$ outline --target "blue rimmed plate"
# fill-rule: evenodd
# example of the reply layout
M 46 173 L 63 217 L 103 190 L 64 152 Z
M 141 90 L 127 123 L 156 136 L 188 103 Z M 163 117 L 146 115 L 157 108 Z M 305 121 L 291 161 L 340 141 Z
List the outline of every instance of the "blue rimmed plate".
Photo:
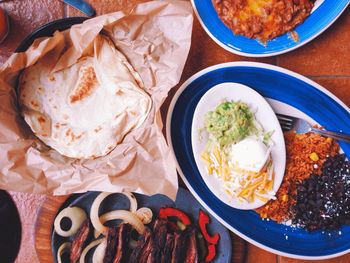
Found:
M 184 83 L 175 96 L 170 106 L 167 118 L 167 139 L 172 148 L 177 161 L 177 168 L 184 182 L 201 204 L 205 207 L 219 220 L 233 232 L 252 243 L 271 252 L 285 256 L 304 259 L 322 259 L 334 257 L 350 252 L 350 226 L 343 226 L 339 232 L 324 232 L 318 231 L 310 233 L 304 230 L 276 223 L 272 221 L 261 220 L 258 214 L 252 211 L 237 210 L 221 202 L 207 187 L 200 174 L 195 162 L 192 149 L 191 130 L 193 114 L 197 104 L 205 92 L 221 82 L 234 82 L 249 86 L 265 97 L 276 112 L 292 115 L 305 118 L 311 122 L 320 124 L 326 128 L 334 130 L 341 130 L 346 133 L 350 133 L 350 112 L 346 105 L 325 89 L 316 83 L 300 75 L 278 67 L 260 63 L 246 62 L 232 62 L 211 67 L 197 73 Z M 340 144 L 343 151 L 350 157 L 350 144 Z
M 203 27 L 212 39 L 223 48 L 233 53 L 240 55 L 254 57 L 263 57 L 277 55 L 293 50 L 307 43 L 316 37 L 329 27 L 341 14 L 343 12 L 350 2 L 349 0 L 318 0 L 315 2 L 315 6 L 310 16 L 300 25 L 294 30 L 298 34 L 299 41 L 294 41 L 289 32 L 270 41 L 265 46 L 256 40 L 233 34 L 231 30 L 221 21 L 212 3 L 212 0 L 191 0 L 192 4 L 199 19 Z

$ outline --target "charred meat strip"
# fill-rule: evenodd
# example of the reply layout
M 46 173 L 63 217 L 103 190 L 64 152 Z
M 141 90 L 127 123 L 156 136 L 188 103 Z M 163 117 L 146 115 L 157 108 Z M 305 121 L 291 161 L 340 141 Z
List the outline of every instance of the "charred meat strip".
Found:
M 154 244 L 151 231 L 147 230 L 144 235 L 144 236 L 142 240 L 140 240 L 139 244 L 132 252 L 130 256 L 129 263 L 152 263 L 154 262 L 154 258 L 153 254 Z
M 139 240 L 137 245 L 132 251 L 129 258 L 129 263 L 138 263 L 140 253 L 143 248 L 145 241 L 145 237 L 144 235 L 143 239 Z M 148 232 L 147 230 L 146 232 Z
M 174 235 L 170 233 L 168 233 L 166 237 L 166 243 L 165 241 L 164 251 L 162 255 L 161 262 L 162 263 L 167 263 L 171 262 L 172 258 L 172 253 L 174 245 Z
M 117 243 L 117 237 L 118 231 L 116 227 L 112 227 L 108 229 L 107 240 L 107 245 L 104 257 L 103 259 L 103 263 L 112 263 L 115 254 Z
M 161 261 L 164 248 L 166 241 L 167 234 L 168 230 L 167 225 L 167 220 L 157 219 L 154 224 L 153 231 L 153 238 L 155 247 L 153 251 L 153 255 L 155 260 L 155 263 L 160 263 Z
M 183 252 L 187 250 L 186 249 L 188 244 L 188 233 L 186 230 L 180 233 L 175 233 L 174 240 L 174 245 L 172 253 L 172 258 L 171 263 L 182 263 L 184 262 L 186 253 Z
M 152 235 L 149 231 L 148 237 L 146 240 L 146 241 L 140 254 L 139 261 L 139 263 L 153 263 L 155 262 L 154 257 L 154 244 Z
M 130 232 L 131 228 L 132 227 L 128 224 L 122 224 L 118 226 L 117 235 L 117 243 L 115 257 L 113 261 L 113 263 L 122 263 L 127 262 L 126 256 L 127 258 L 128 240 L 128 233 Z
M 76 263 L 79 259 L 80 257 L 86 241 L 90 232 L 90 223 L 88 219 L 86 219 L 79 229 L 74 237 L 72 244 L 70 258 L 70 262 L 72 263 Z
M 204 262 L 207 254 L 208 254 L 208 246 L 206 240 L 200 235 L 196 235 L 197 242 L 198 254 L 198 258 L 199 262 Z
M 191 228 L 193 229 L 189 230 L 188 238 L 189 238 L 186 255 L 184 263 L 198 263 L 199 259 L 198 258 L 198 253 L 197 242 L 196 238 L 197 232 L 195 228 Z

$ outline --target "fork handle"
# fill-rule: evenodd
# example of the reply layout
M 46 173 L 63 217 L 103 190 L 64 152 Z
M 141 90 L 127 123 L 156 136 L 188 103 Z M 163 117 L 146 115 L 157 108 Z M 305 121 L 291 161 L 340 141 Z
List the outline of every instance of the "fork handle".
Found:
M 331 131 L 323 130 L 315 128 L 311 128 L 311 131 L 327 137 L 329 137 L 337 140 L 342 141 L 349 143 L 350 143 L 350 135 L 344 134 L 339 132 L 335 132 Z

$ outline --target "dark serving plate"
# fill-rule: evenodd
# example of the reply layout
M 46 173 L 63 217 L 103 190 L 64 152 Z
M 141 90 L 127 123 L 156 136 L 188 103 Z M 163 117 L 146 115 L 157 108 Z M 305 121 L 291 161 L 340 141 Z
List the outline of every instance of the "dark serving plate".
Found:
M 11 197 L 6 191 L 1 190 L 0 193 L 0 258 L 1 263 L 10 263 L 14 262 L 19 250 L 21 239 L 21 224 L 18 212 L 16 206 Z
M 89 18 L 83 17 L 68 17 L 70 18 L 65 18 L 53 21 L 46 24 L 36 29 L 23 40 L 20 45 L 16 48 L 15 52 L 23 52 L 27 50 L 36 38 L 52 36 L 56 30 L 62 31 L 65 30 L 71 27 L 72 25 L 81 23 L 88 19 Z
M 174 202 L 166 196 L 158 194 L 157 195 L 149 196 L 138 194 L 134 194 L 138 202 L 138 208 L 143 207 L 149 207 L 153 212 L 154 216 L 158 214 L 159 208 L 167 206 L 174 206 L 186 212 L 191 217 L 192 222 L 196 222 L 198 219 L 199 208 L 205 211 L 205 208 L 198 203 L 191 193 L 184 189 L 180 188 L 177 195 L 176 201 Z M 208 228 L 211 233 L 220 233 L 220 240 L 217 247 L 218 251 L 216 258 L 213 262 L 216 263 L 227 263 L 231 262 L 232 246 L 231 239 L 228 230 L 218 221 L 214 217 L 210 216 L 211 222 Z M 100 192 L 87 192 L 89 193 L 72 195 L 60 208 L 58 212 L 70 205 L 79 207 L 85 210 L 88 216 L 89 215 L 92 202 Z M 129 202 L 127 198 L 120 194 L 113 194 L 104 200 L 100 208 L 100 215 L 114 209 L 129 209 Z M 65 238 L 58 235 L 52 230 L 51 242 L 53 257 L 55 258 L 55 262 L 57 262 L 57 251 L 60 245 L 70 240 L 69 237 Z M 66 260 L 64 256 L 62 260 Z

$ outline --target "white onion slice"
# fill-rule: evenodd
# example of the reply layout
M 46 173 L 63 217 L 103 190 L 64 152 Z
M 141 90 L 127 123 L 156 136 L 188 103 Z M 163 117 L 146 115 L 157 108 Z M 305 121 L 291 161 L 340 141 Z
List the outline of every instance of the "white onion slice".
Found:
M 112 194 L 113 193 L 102 192 L 104 193 L 100 193 L 95 199 L 92 204 L 90 212 L 90 217 L 93 227 L 100 233 L 106 234 L 107 230 L 108 230 L 101 222 L 99 218 L 99 209 L 100 205 L 105 198 Z
M 93 226 L 97 232 L 95 230 L 95 237 L 102 233 L 104 235 L 106 235 L 108 228 L 104 226 L 99 217 L 99 208 L 104 199 L 113 193 L 109 193 L 103 192 L 96 197 L 92 204 L 90 212 L 90 218 Z M 137 201 L 135 197 L 132 193 L 128 192 L 121 192 L 119 193 L 125 195 L 128 199 L 130 203 L 130 211 L 132 212 L 136 212 L 137 208 Z
M 119 219 L 123 221 L 124 222 L 128 223 L 133 226 L 133 227 L 139 234 L 143 234 L 145 230 L 145 227 L 141 220 L 136 216 L 136 214 L 129 212 L 131 211 L 123 210 L 113 210 L 115 211 L 111 211 L 104 214 L 100 217 L 100 222 L 103 223 L 107 222 L 107 221 Z
M 153 213 L 151 209 L 147 207 L 143 207 L 139 209 L 138 209 L 135 214 L 140 219 L 143 224 L 148 224 L 152 221 L 153 215 Z
M 91 249 L 96 246 L 100 244 L 105 241 L 105 238 L 100 238 L 102 239 L 95 240 L 93 241 L 84 248 L 80 257 L 79 263 L 85 263 L 85 258 L 90 249 Z
M 62 263 L 62 261 L 61 257 L 64 251 L 72 249 L 71 248 L 71 244 L 70 242 L 66 242 L 62 244 L 59 248 L 57 252 L 57 261 L 58 263 Z
M 120 193 L 124 195 L 129 199 L 130 205 L 130 209 L 128 209 L 132 212 L 136 212 L 137 208 L 137 201 L 135 197 L 131 192 L 124 191 Z
M 101 234 L 102 233 L 98 232 L 95 228 L 94 231 L 94 238 L 97 239 Z
M 54 229 L 57 234 L 64 237 L 68 237 L 73 235 L 77 232 L 84 221 L 86 220 L 87 216 L 84 210 L 78 207 L 67 207 L 61 211 L 57 216 L 55 219 L 54 224 Z M 61 228 L 61 220 L 65 217 L 66 217 L 70 219 L 72 223 L 70 229 L 66 231 Z
M 99 263 L 103 262 L 104 257 L 106 252 L 107 244 L 107 242 L 106 238 L 103 242 L 98 245 L 94 252 L 92 260 L 93 263 Z

